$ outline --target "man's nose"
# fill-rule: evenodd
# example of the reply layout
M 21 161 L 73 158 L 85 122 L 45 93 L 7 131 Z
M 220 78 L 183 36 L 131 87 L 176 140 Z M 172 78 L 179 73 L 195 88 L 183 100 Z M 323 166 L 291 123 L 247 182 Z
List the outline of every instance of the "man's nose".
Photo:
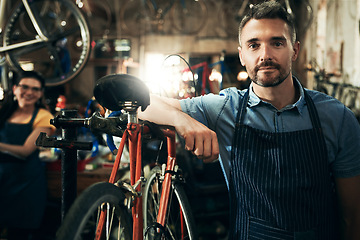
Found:
M 267 45 L 263 45 L 260 52 L 261 56 L 260 54 L 260 60 L 263 61 L 272 60 L 272 54 L 271 47 Z

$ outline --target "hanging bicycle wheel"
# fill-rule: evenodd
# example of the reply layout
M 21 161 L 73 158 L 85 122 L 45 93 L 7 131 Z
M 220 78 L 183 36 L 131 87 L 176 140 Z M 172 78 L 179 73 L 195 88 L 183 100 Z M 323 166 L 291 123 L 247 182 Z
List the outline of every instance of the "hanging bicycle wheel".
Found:
M 160 229 L 156 222 L 157 215 L 159 208 L 160 197 L 162 184 L 160 167 L 154 167 L 152 170 L 143 190 L 143 201 L 145 240 L 164 239 L 170 239 L 174 240 L 187 239 L 197 239 L 197 236 L 195 228 L 195 223 L 187 197 L 180 183 L 173 182 L 169 198 L 168 212 L 164 229 Z
M 152 5 L 149 1 L 139 0 L 127 0 L 122 6 L 120 14 L 121 24 L 122 28 L 126 34 L 134 36 L 139 36 L 148 32 L 151 30 L 152 23 L 152 19 L 155 14 L 155 11 Z
M 91 47 L 90 31 L 86 20 L 76 5 L 70 0 L 33 0 L 28 2 L 35 19 L 44 35 L 49 39 L 46 41 L 7 51 L 6 55 L 11 66 L 18 70 L 31 68 L 43 75 L 46 81 L 46 86 L 54 86 L 62 84 L 72 79 L 79 74 L 84 67 L 90 55 Z M 11 15 L 5 28 L 3 42 L 4 46 L 21 43 L 39 38 L 34 26 L 24 6 L 21 2 Z
M 173 6 L 171 10 L 171 20 L 174 27 L 176 29 L 183 34 L 193 34 L 197 33 L 202 30 L 207 20 L 208 11 L 205 2 L 202 0 L 178 0 L 180 1 L 175 1 Z
M 118 240 L 125 240 L 132 239 L 132 233 L 131 214 L 124 205 L 125 195 L 119 188 L 112 184 L 106 182 L 94 184 L 84 191 L 75 201 L 66 215 L 62 224 L 57 234 L 57 240 L 89 240 L 94 239 L 101 211 L 106 211 L 106 215 L 104 238 L 101 239 Z

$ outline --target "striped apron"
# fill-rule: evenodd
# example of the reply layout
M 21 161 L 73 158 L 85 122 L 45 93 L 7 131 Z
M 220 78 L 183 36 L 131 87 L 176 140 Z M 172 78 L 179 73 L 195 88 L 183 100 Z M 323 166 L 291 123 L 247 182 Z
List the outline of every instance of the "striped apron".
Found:
M 313 129 L 290 132 L 274 133 L 252 128 L 243 124 L 244 117 L 249 97 L 248 90 L 240 104 L 240 109 L 237 117 L 233 145 L 230 175 L 231 223 L 230 239 L 283 239 L 310 240 L 315 239 L 334 240 L 339 238 L 336 221 L 336 212 L 334 186 L 329 167 L 325 142 L 316 108 L 312 100 L 305 91 L 305 99 L 308 107 Z

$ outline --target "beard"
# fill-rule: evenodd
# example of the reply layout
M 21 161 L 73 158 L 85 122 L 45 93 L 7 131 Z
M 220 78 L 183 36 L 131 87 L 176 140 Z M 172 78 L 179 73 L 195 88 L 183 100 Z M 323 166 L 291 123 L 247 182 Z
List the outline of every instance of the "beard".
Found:
M 258 85 L 264 87 L 274 87 L 280 85 L 290 74 L 290 69 L 287 73 L 285 69 L 284 69 L 278 64 L 271 61 L 265 61 L 260 64 L 255 66 L 255 67 L 250 77 L 253 82 Z M 272 74 L 272 76 L 268 75 L 262 77 L 258 75 L 258 72 L 261 67 L 272 67 L 277 70 L 278 70 L 279 73 L 275 75 Z

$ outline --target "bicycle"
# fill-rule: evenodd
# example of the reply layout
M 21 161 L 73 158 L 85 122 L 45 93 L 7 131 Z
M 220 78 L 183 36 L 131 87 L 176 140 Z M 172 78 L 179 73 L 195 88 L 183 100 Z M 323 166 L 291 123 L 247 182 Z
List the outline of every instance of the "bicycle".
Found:
M 2 46 L 0 46 L 0 52 L 3 58 L 3 64 L 8 63 L 16 70 L 22 70 L 26 68 L 26 64 L 31 64 L 33 69 L 43 75 L 46 80 L 46 86 L 54 86 L 62 84 L 72 79 L 79 74 L 84 67 L 90 55 L 91 45 L 90 31 L 86 20 L 77 6 L 70 0 L 22 0 L 15 5 L 11 14 L 9 16 L 8 21 L 5 25 L 5 13 L 7 5 L 10 4 L 10 0 L 1 0 L 0 5 L 1 16 L 0 25 L 2 32 Z
M 164 32 L 164 25 L 166 21 L 166 18 L 169 14 L 169 19 L 172 27 L 182 34 L 195 34 L 201 30 L 205 24 L 207 19 L 207 6 L 203 0 L 172 0 L 168 1 L 152 0 L 129 0 L 124 3 L 120 16 L 123 29 L 130 34 L 138 35 L 150 32 Z
M 116 135 L 116 129 L 123 133 L 112 171 L 108 182 L 97 183 L 86 190 L 77 198 L 69 210 L 58 232 L 57 239 L 100 239 L 104 237 L 108 239 L 197 239 L 194 221 L 189 203 L 184 192 L 182 185 L 184 181 L 176 162 L 176 137 L 174 128 L 167 126 L 160 126 L 146 122 L 140 123 L 137 116 L 138 108 L 144 110 L 149 104 L 150 99 L 148 90 L 140 80 L 130 75 L 122 74 L 114 74 L 103 77 L 98 81 L 94 90 L 94 95 L 97 101 L 104 107 L 113 111 L 125 111 L 128 115 L 127 121 L 118 120 L 113 123 L 109 132 Z M 144 142 L 160 139 L 160 146 L 167 145 L 167 159 L 161 167 L 157 166 L 152 170 L 148 178 L 142 173 L 142 155 Z M 130 184 L 126 181 L 116 180 L 116 174 L 119 168 L 122 153 L 127 143 L 130 157 Z M 76 123 L 85 126 L 94 126 L 89 119 L 60 119 L 56 120 L 72 124 Z M 106 132 L 106 123 L 96 122 L 95 127 Z M 161 164 L 161 158 L 155 162 Z

